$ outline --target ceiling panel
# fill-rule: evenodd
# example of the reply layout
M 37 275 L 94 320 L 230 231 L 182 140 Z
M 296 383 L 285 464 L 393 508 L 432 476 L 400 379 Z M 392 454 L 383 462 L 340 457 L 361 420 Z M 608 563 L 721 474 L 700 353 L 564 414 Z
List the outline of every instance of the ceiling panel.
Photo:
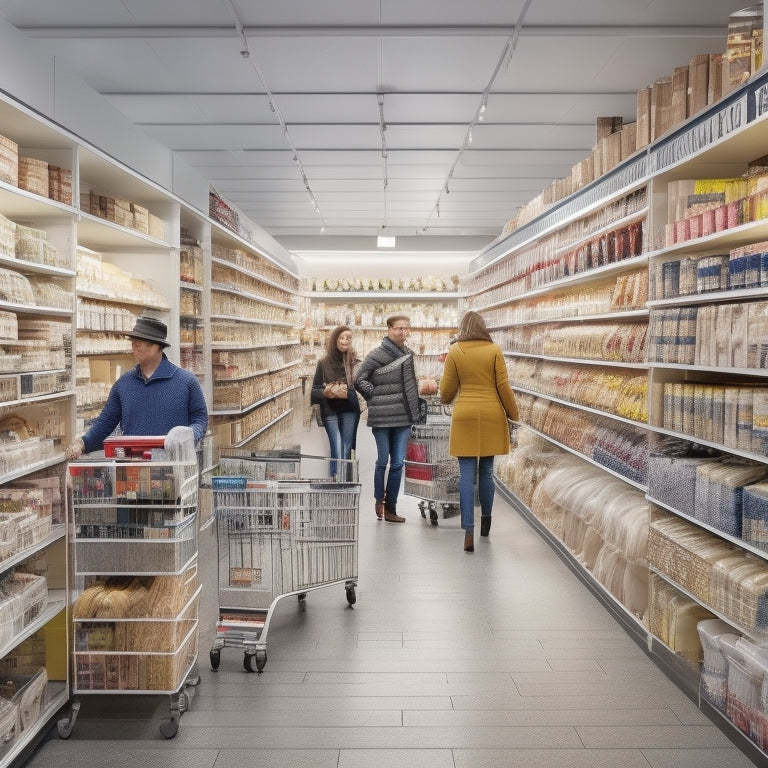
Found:
M 0 0 L 0 16 L 56 54 L 57 64 L 73 70 L 148 134 L 172 149 L 247 216 L 287 244 L 318 236 L 318 248 L 345 236 L 359 248 L 359 235 L 375 236 L 384 222 L 393 234 L 431 233 L 430 242 L 463 237 L 477 249 L 478 237 L 493 241 L 516 210 L 589 154 L 595 145 L 597 116 L 620 116 L 627 122 L 635 119 L 637 91 L 703 52 L 723 52 L 728 14 L 747 4 L 744 0 L 474 0 L 284 0 L 258 3 L 229 0 Z

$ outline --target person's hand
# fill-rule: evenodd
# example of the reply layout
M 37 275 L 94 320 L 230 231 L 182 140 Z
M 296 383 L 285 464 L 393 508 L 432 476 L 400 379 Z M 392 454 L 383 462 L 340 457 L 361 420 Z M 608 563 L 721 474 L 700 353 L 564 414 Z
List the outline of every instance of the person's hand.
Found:
M 84 451 L 84 442 L 82 438 L 77 438 L 71 445 L 66 448 L 65 452 L 65 456 L 68 461 L 72 461 L 78 459 Z

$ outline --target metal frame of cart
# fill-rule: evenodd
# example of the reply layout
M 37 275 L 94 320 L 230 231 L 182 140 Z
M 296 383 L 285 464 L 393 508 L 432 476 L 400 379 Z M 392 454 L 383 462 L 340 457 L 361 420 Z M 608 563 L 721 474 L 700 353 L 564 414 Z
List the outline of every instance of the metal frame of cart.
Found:
M 438 525 L 438 507 L 442 508 L 444 518 L 456 513 L 459 508 L 459 480 L 457 459 L 449 454 L 450 412 L 444 407 L 438 411 L 431 407 L 428 412 L 426 424 L 413 425 L 406 452 L 405 467 L 404 493 L 421 499 L 418 505 L 423 518 L 427 518 L 427 511 L 432 525 Z
M 212 477 L 213 507 L 217 534 L 219 603 L 216 639 L 209 653 L 212 670 L 219 669 L 222 648 L 236 647 L 244 650 L 243 667 L 248 672 L 262 672 L 267 660 L 267 637 L 271 618 L 280 599 L 296 595 L 300 609 L 304 609 L 307 592 L 323 587 L 343 584 L 349 606 L 355 605 L 358 568 L 359 483 L 335 481 L 328 478 L 328 458 L 292 453 L 256 454 L 232 449 L 219 459 L 222 471 L 239 470 L 246 474 L 222 475 Z M 341 461 L 346 471 L 336 474 L 357 477 L 357 463 L 353 460 Z M 308 479 L 307 464 L 324 464 L 323 469 Z
M 68 518 L 71 532 L 73 590 L 80 599 L 102 587 L 105 604 L 94 614 L 76 614 L 74 601 L 70 624 L 73 664 L 71 713 L 57 722 L 58 734 L 62 739 L 70 736 L 80 709 L 79 695 L 169 695 L 170 720 L 160 723 L 162 736 L 172 738 L 200 680 L 197 667 L 200 585 L 197 574 L 198 540 L 198 463 L 196 455 L 188 461 L 140 460 L 116 457 L 94 462 L 80 461 L 69 464 Z M 144 590 L 149 594 L 154 586 L 158 604 L 163 600 L 163 610 L 147 613 L 147 600 L 133 612 L 118 610 Z M 171 598 L 167 591 L 168 583 L 178 588 Z

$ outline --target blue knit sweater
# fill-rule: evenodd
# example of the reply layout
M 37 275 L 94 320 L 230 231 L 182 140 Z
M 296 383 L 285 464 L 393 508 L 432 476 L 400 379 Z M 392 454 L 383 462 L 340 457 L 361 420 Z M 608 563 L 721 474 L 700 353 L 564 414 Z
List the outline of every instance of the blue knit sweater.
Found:
M 86 453 L 101 449 L 104 441 L 119 424 L 123 434 L 131 436 L 154 435 L 165 435 L 175 426 L 188 426 L 193 428 L 195 443 L 205 435 L 208 421 L 208 413 L 202 389 L 194 375 L 174 364 L 163 353 L 163 360 L 146 383 L 138 365 L 125 373 L 113 384 L 102 412 L 94 421 L 83 438 Z

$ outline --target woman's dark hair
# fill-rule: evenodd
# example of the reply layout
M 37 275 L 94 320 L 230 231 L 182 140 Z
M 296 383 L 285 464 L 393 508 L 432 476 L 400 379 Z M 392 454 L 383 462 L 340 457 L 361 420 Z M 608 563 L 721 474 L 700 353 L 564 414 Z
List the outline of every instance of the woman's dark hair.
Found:
M 488 331 L 484 320 L 480 314 L 474 311 L 467 311 L 462 317 L 458 328 L 457 339 L 459 341 L 478 340 L 493 341 Z

